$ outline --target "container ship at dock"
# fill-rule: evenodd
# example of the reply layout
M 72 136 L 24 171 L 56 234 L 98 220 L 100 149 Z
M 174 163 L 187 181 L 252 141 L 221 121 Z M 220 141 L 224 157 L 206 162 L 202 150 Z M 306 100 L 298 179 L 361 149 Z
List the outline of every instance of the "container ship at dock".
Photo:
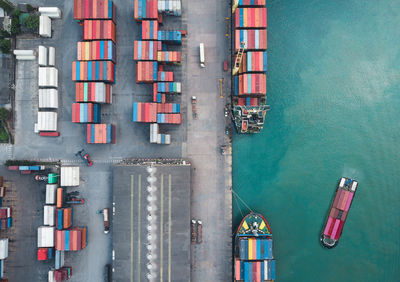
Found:
M 358 184 L 358 182 L 349 178 L 342 177 L 337 188 L 336 194 L 331 206 L 324 229 L 320 237 L 321 244 L 327 248 L 332 248 L 337 246 L 338 242 L 343 230 L 344 225 L 356 191 Z
M 261 131 L 263 127 L 267 110 L 271 108 L 266 104 L 267 74 L 267 15 L 266 0 L 233 0 L 232 7 L 234 31 L 233 48 L 235 54 L 235 62 L 232 71 L 233 80 L 232 111 L 234 123 L 238 133 L 257 133 Z
M 275 262 L 273 254 L 273 243 L 272 234 L 268 223 L 262 215 L 253 212 L 244 217 L 238 228 L 235 238 L 234 263 L 234 281 L 237 282 L 242 281 L 246 282 L 261 281 L 275 281 Z

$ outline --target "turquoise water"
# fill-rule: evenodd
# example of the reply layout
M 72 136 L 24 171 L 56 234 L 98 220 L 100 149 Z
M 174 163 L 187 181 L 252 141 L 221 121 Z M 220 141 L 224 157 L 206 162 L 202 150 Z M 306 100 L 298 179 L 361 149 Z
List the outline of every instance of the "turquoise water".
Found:
M 349 0 L 345 1 L 302 1 L 298 0 L 276 1 L 268 1 L 268 101 L 271 106 L 263 132 L 258 135 L 234 136 L 234 189 L 254 210 L 263 214 L 269 222 L 274 236 L 274 249 L 277 262 L 277 281 L 400 281 L 400 164 L 400 1 Z M 335 249 L 327 250 L 320 247 L 319 236 L 337 184 L 341 176 L 353 177 L 359 181 L 359 186 L 339 244 Z M 241 220 L 241 212 L 234 200 L 234 228 Z

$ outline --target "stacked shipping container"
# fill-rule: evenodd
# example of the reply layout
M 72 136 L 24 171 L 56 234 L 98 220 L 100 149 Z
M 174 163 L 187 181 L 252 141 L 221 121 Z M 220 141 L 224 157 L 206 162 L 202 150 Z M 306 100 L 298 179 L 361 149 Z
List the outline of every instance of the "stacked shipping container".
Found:
M 102 60 L 110 60 L 116 63 L 116 50 L 115 43 L 110 40 L 104 40 L 100 41 L 93 41 L 77 42 L 77 58 L 79 61 Z
M 74 4 L 73 15 L 74 19 L 80 21 L 87 19 L 106 19 L 113 20 L 116 24 L 116 8 L 114 4 L 111 0 L 74 0 Z M 95 6 L 94 4 L 95 1 Z
M 1 230 L 5 230 L 11 228 L 12 224 L 12 208 L 10 207 L 1 207 L 0 210 L 0 228 Z
M 348 212 L 354 196 L 354 192 L 341 189 L 339 189 L 336 194 L 328 219 L 327 223 L 324 230 L 323 234 L 329 237 L 334 240 L 338 240 L 342 231 Z
M 101 107 L 99 104 L 87 103 L 73 103 L 72 106 L 72 122 L 77 123 L 99 123 L 101 119 Z
M 159 133 L 158 123 L 181 124 L 180 104 L 166 103 L 166 94 L 181 94 L 181 84 L 178 82 L 173 82 L 174 78 L 172 71 L 164 71 L 163 66 L 157 63 L 170 64 L 181 64 L 181 55 L 180 51 L 167 51 L 161 42 L 172 44 L 181 44 L 182 33 L 179 31 L 163 31 L 159 30 L 159 22 L 162 22 L 162 18 L 158 11 L 170 15 L 181 15 L 181 0 L 175 0 L 164 1 L 156 0 L 134 0 L 134 17 L 137 21 L 141 21 L 141 30 L 140 32 L 141 40 L 134 41 L 134 60 L 137 61 L 136 72 L 136 83 L 153 83 L 153 103 L 143 103 L 137 102 L 133 103 L 133 122 L 139 122 L 152 123 L 150 127 L 150 142 L 157 144 L 170 144 L 170 135 Z
M 255 52 L 251 52 L 249 51 L 244 54 L 241 65 L 238 73 L 255 72 L 266 72 L 267 70 L 267 51 Z
M 86 227 L 75 227 L 68 230 L 56 230 L 55 233 L 55 246 L 56 250 L 61 251 L 76 251 L 81 250 L 85 248 L 87 244 L 86 229 Z
M 101 82 L 77 82 L 75 85 L 75 94 L 76 102 L 85 102 L 106 103 L 112 103 L 112 85 Z
M 115 129 L 115 125 L 109 124 L 88 124 L 87 127 L 87 143 L 90 144 L 114 144 L 115 142 L 115 137 L 116 134 Z
M 235 10 L 235 28 L 267 28 L 267 9 L 265 8 L 240 8 Z
M 275 260 L 253 261 L 241 261 L 237 258 L 235 261 L 235 281 L 275 281 Z
M 73 216 L 72 207 L 67 207 L 69 208 L 61 208 L 56 210 L 56 226 L 57 230 L 60 230 L 70 228 L 72 225 L 73 220 Z
M 111 20 L 84 20 L 83 25 L 83 40 L 112 40 L 115 44 L 116 42 L 116 27 L 115 23 Z
M 72 81 L 101 81 L 105 82 L 114 83 L 115 66 L 113 62 L 109 61 L 73 61 L 72 64 Z

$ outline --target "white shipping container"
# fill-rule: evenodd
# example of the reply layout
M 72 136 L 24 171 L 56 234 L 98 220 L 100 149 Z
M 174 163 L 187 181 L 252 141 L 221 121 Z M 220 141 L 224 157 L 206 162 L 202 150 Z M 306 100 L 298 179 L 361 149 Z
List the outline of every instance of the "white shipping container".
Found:
M 61 186 L 65 187 L 66 186 L 79 186 L 79 167 L 61 167 L 61 177 L 60 183 L 61 181 Z
M 56 282 L 55 277 L 55 271 L 53 270 L 49 270 L 48 273 L 48 282 Z
M 39 7 L 39 9 L 38 9 L 41 14 L 41 15 L 45 15 L 51 18 L 61 18 L 61 10 L 57 7 Z
M 11 208 L 9 207 L 7 207 L 7 218 L 10 218 L 11 216 Z
M 181 93 L 181 83 L 179 82 L 176 83 L 177 87 L 177 93 Z
M 19 55 L 15 57 L 17 58 L 15 59 L 19 60 L 28 61 L 35 60 L 36 58 L 36 56 L 25 56 Z
M 39 108 L 53 108 L 57 109 L 58 107 L 58 93 L 57 89 L 39 89 Z
M 53 87 L 57 88 L 58 86 L 58 71 L 56 68 L 52 67 L 39 67 L 38 83 L 39 87 Z
M 47 48 L 45 46 L 39 45 L 38 58 L 38 64 L 41 66 L 47 66 Z
M 166 134 L 165 137 L 165 144 L 169 144 L 168 145 L 171 143 L 171 138 L 170 134 Z
M 55 206 L 44 205 L 44 225 L 49 226 L 54 226 L 55 224 Z
M 56 204 L 56 198 L 57 184 L 46 184 L 46 198 L 45 203 L 48 204 L 53 205 L 51 204 Z
M 49 49 L 48 56 L 49 54 L 48 62 L 49 66 L 55 66 L 55 47 L 49 47 Z
M 0 260 L 6 259 L 8 256 L 8 238 L 2 238 L 4 239 L 0 239 Z
M 39 18 L 39 35 L 43 37 L 51 37 L 51 20 L 48 16 L 44 15 L 41 15 Z
M 150 124 L 150 143 L 157 143 L 158 128 L 158 124 L 154 123 L 152 124 Z
M 45 247 L 54 247 L 54 239 L 55 227 L 43 226 L 42 226 L 38 228 L 38 248 Z
M 57 131 L 57 113 L 55 112 L 38 112 L 38 116 L 37 129 L 39 131 Z
M 35 54 L 34 50 L 13 50 L 13 54 L 17 56 L 35 56 Z

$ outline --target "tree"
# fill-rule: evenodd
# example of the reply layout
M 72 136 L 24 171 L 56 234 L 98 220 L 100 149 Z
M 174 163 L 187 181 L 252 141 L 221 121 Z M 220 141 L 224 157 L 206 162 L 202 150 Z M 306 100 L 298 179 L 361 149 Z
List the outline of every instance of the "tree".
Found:
M 21 11 L 19 9 L 15 9 L 12 13 L 11 16 L 14 18 L 16 18 L 20 16 L 21 15 Z
M 10 33 L 7 31 L 3 29 L 1 29 L 0 33 L 0 37 L 1 39 L 8 38 L 10 37 Z
M 5 108 L 0 108 L 0 121 L 4 121 L 8 120 L 9 116 L 9 111 Z
M 13 10 L 14 9 L 14 5 L 13 4 L 6 0 L 0 0 L 0 7 L 4 9 L 5 11 L 9 12 Z
M 6 131 L 5 132 L 3 128 L 0 132 L 0 142 L 5 143 L 3 142 L 8 142 L 9 137 Z
M 0 42 L 0 51 L 4 54 L 9 54 L 11 49 L 11 41 L 8 39 L 2 39 Z
M 28 16 L 25 21 L 25 26 L 30 29 L 34 30 L 38 29 L 39 25 L 39 16 L 36 14 L 32 14 Z
M 16 35 L 20 33 L 21 29 L 20 30 L 20 25 L 19 18 L 17 17 L 13 17 L 11 20 L 11 25 L 10 30 L 12 35 Z

